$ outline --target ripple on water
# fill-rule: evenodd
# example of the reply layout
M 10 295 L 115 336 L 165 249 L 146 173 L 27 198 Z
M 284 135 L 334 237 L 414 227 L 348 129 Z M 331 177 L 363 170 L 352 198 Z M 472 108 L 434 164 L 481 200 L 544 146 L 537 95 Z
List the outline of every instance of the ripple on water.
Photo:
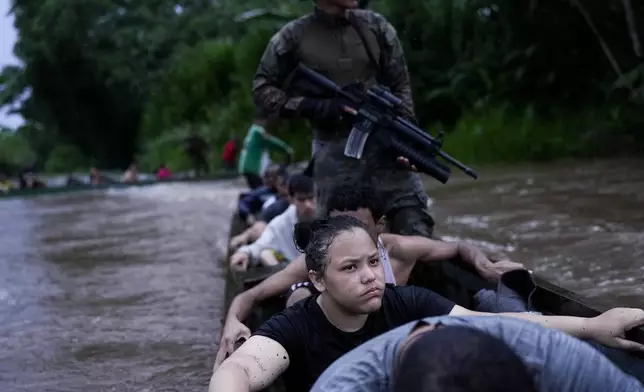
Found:
M 517 260 L 547 279 L 602 303 L 642 307 L 644 303 L 644 275 L 641 261 L 644 254 L 644 210 L 641 205 L 644 198 L 644 163 L 640 161 L 609 161 L 588 163 L 566 163 L 565 171 L 558 166 L 534 167 L 512 170 L 497 170 L 491 173 L 481 172 L 481 181 L 467 181 L 432 189 L 432 197 L 437 201 L 433 211 L 436 215 L 437 229 L 443 236 L 472 240 L 491 251 L 500 251 Z
M 0 224 L 0 249 L 9 249 L 0 260 L 0 348 L 0 391 L 172 391 L 204 390 L 210 375 L 224 292 L 224 283 L 218 270 L 218 259 L 225 248 L 229 221 L 239 188 L 236 181 L 193 185 L 173 184 L 36 198 L 0 201 L 0 222 L 11 222 L 10 226 Z

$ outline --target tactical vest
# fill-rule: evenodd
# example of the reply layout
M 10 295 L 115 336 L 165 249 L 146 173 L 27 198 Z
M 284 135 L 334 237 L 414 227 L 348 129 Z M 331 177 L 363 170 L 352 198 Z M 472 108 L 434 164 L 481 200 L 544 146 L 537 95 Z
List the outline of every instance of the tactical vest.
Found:
M 372 27 L 367 24 L 365 20 L 350 10 L 346 19 L 331 16 L 316 8 L 314 12 L 304 19 L 295 41 L 296 58 L 303 64 L 325 76 L 340 86 L 358 83 L 362 83 L 367 87 L 376 84 L 379 72 L 379 61 L 381 54 L 379 39 Z M 348 126 L 341 124 L 315 124 L 315 138 L 321 140 L 337 139 L 338 136 L 346 136 L 349 130 Z

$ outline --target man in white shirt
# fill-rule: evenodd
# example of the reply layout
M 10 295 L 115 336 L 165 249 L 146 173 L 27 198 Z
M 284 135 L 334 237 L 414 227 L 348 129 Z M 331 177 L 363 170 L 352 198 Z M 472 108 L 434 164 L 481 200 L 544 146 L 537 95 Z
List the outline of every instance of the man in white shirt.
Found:
M 257 241 L 252 244 L 240 247 L 231 257 L 229 261 L 231 268 L 240 271 L 245 271 L 249 265 L 263 264 L 269 266 L 278 264 L 278 260 L 274 253 L 279 254 L 289 261 L 294 259 L 300 255 L 293 241 L 293 232 L 295 223 L 306 220 L 313 219 L 315 215 L 314 184 L 312 179 L 302 174 L 294 174 L 288 182 L 290 205 L 286 211 L 272 220 L 266 227 Z

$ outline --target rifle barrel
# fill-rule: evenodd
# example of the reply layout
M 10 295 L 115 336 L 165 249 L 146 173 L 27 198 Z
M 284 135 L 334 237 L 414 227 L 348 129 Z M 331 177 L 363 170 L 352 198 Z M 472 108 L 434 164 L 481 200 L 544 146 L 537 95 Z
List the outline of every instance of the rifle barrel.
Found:
M 457 167 L 466 174 L 471 177 L 475 179 L 478 179 L 478 173 L 471 168 L 465 165 L 448 154 L 440 150 L 439 149 L 438 155 L 443 159 L 448 162 Z
M 315 83 L 328 90 L 335 92 L 341 91 L 341 88 L 336 84 L 324 76 L 319 74 L 301 63 L 299 63 L 297 67 L 298 70 L 306 75 L 306 77 Z
M 401 117 L 397 117 L 393 120 L 396 125 L 405 127 L 409 130 L 409 134 L 415 141 L 420 142 L 424 139 L 425 143 L 429 143 L 434 146 L 435 146 L 437 155 L 441 157 L 444 160 L 455 166 L 472 178 L 477 179 L 479 175 L 475 171 L 449 155 L 441 150 L 435 138 L 418 127 Z
M 389 119 L 391 125 L 399 129 L 404 129 L 408 130 L 408 136 L 417 143 L 427 143 L 433 146 L 435 151 L 432 153 L 439 156 L 444 160 L 455 166 L 472 178 L 477 179 L 478 175 L 474 170 L 466 166 L 441 150 L 441 147 L 434 137 L 433 137 L 399 115 Z M 297 70 L 303 73 L 309 80 L 323 88 L 329 90 L 346 98 L 355 98 L 332 81 L 301 63 L 297 64 Z M 385 101 L 392 108 L 401 105 L 401 101 L 386 90 L 375 85 L 372 98 L 380 98 L 381 106 Z M 383 97 L 378 97 L 379 93 Z

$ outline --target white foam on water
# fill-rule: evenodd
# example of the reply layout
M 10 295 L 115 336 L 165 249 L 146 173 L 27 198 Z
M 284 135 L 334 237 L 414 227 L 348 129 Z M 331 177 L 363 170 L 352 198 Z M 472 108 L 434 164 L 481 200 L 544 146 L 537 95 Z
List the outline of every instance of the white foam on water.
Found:
M 138 187 L 120 188 L 112 188 L 107 190 L 108 195 L 147 199 L 164 202 L 189 203 L 197 200 L 202 201 L 208 200 L 223 204 L 228 206 L 232 203 L 236 203 L 239 193 L 244 190 L 239 181 L 218 181 L 198 183 L 178 183 L 158 184 Z

